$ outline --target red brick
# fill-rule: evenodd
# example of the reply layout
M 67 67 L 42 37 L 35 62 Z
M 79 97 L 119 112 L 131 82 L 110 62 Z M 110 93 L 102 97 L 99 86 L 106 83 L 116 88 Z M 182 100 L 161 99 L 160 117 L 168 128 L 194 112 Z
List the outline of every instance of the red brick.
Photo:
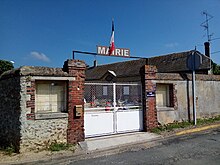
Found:
M 84 90 L 83 85 L 85 81 L 85 63 L 81 61 L 77 60 L 69 60 L 64 63 L 64 67 L 63 70 L 67 71 L 70 75 L 76 77 L 76 80 L 74 81 L 69 81 L 68 86 L 68 111 L 69 115 L 68 122 L 67 139 L 68 143 L 74 144 L 75 143 L 82 141 L 84 141 L 85 137 L 84 132 L 84 115 L 83 113 L 81 117 L 75 117 L 74 106 L 77 105 L 82 105 L 82 107 L 84 103 L 83 102 L 84 95 L 82 94 L 84 93 L 83 88 Z M 77 89 L 79 88 L 80 90 Z
M 146 131 L 148 131 L 157 126 L 158 124 L 157 118 L 156 101 L 156 97 L 148 97 L 147 98 L 146 93 L 150 91 L 154 91 L 156 86 L 156 84 L 151 80 L 154 80 L 156 78 L 156 74 L 157 70 L 155 66 L 145 65 L 144 72 L 144 80 L 142 81 L 144 86 L 146 87 L 142 88 L 146 90 L 143 92 L 145 100 L 142 101 L 146 103 L 144 109 L 144 126 Z

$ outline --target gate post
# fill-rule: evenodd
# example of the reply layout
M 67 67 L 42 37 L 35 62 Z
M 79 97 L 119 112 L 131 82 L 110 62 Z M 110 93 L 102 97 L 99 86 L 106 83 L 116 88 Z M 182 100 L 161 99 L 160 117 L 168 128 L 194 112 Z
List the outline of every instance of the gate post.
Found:
M 68 60 L 64 62 L 63 70 L 66 72 L 72 77 L 74 77 L 74 79 L 68 82 L 68 94 L 67 98 L 68 102 L 67 107 L 68 105 L 68 121 L 67 138 L 67 142 L 71 144 L 73 144 L 85 140 L 84 129 L 84 100 L 83 102 L 84 96 L 84 90 L 85 76 L 85 72 L 86 66 L 84 62 L 79 60 Z M 81 107 L 81 113 L 77 113 L 76 111 L 78 107 Z
M 156 78 L 156 73 L 157 71 L 156 66 L 145 65 L 143 71 L 142 70 L 143 76 L 142 75 L 143 101 L 143 112 L 144 110 L 143 121 L 144 129 L 145 131 L 149 131 L 153 128 L 157 127 L 158 125 L 157 115 L 156 104 L 156 83 L 152 81 Z

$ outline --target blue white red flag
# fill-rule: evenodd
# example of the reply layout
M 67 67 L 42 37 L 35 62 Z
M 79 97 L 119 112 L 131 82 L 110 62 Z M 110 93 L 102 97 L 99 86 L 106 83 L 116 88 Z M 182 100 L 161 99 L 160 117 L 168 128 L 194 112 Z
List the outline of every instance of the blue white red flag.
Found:
M 112 54 L 115 49 L 114 38 L 114 21 L 112 21 L 112 31 L 110 43 L 109 51 L 109 55 L 113 55 Z

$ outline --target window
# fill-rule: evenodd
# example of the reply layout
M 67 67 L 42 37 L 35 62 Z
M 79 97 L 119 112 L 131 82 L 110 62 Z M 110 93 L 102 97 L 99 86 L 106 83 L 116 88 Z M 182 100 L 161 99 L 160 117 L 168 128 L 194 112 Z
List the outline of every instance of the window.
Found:
M 173 85 L 171 84 L 157 84 L 156 87 L 156 103 L 157 107 L 173 107 Z
M 66 83 L 61 81 L 37 81 L 36 84 L 36 104 L 35 102 L 36 107 L 36 111 L 40 113 L 40 112 L 44 113 L 49 112 L 62 112 L 66 111 Z
M 123 95 L 129 95 L 129 86 L 124 86 L 123 89 Z
M 103 96 L 107 96 L 108 94 L 108 87 L 107 86 L 103 86 Z

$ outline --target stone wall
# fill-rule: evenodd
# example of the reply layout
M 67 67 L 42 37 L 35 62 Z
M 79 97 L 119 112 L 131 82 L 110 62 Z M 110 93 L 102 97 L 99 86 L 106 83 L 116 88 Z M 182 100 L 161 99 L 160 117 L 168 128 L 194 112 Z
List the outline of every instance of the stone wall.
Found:
M 64 117 L 60 118 L 59 117 L 50 119 L 35 119 L 35 95 L 35 81 L 33 81 L 34 77 L 35 76 L 23 76 L 20 78 L 21 88 L 21 93 L 20 91 L 21 96 L 20 103 L 22 111 L 21 112 L 20 121 L 21 125 L 20 129 L 21 137 L 20 148 L 20 152 L 23 152 L 27 150 L 36 150 L 48 147 L 52 142 L 58 142 L 66 143 L 67 141 L 67 127 L 68 123 L 67 116 L 63 118 Z
M 20 132 L 20 124 L 21 126 L 20 119 L 19 121 L 21 111 L 20 102 L 20 88 L 21 90 L 20 82 L 20 78 L 15 76 L 15 77 L 8 78 L 6 79 L 0 78 L 0 147 L 6 147 L 10 146 L 15 148 L 17 153 L 18 152 L 19 152 Z
M 196 84 L 196 103 L 198 114 L 197 116 L 200 117 L 210 117 L 218 115 L 220 115 L 220 81 L 197 81 Z
M 158 73 L 153 83 L 172 84 L 175 86 L 175 95 L 176 99 L 174 102 L 177 108 L 167 108 L 157 109 L 158 121 L 159 123 L 164 124 L 171 123 L 175 121 L 180 121 L 185 120 L 192 121 L 193 117 L 193 106 L 192 87 L 191 74 L 184 75 L 168 73 L 164 74 Z M 220 75 L 196 75 L 196 102 L 197 114 L 197 118 L 201 118 L 212 117 L 220 114 Z

